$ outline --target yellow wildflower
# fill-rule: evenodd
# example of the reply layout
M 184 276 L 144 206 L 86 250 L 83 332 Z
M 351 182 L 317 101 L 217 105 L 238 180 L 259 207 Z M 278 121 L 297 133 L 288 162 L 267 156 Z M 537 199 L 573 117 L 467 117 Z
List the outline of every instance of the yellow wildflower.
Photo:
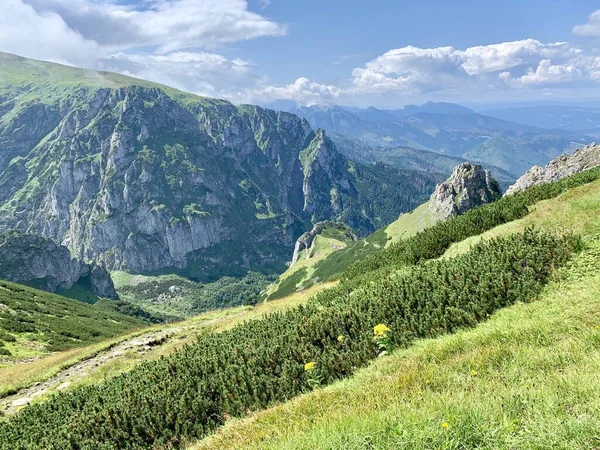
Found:
M 472 370 L 471 373 L 472 377 L 476 377 L 478 374 L 479 373 L 475 370 Z
M 345 341 L 343 340 L 345 339 L 343 335 L 339 335 L 337 338 L 337 341 L 341 343 L 341 342 Z
M 374 333 L 375 337 L 386 337 L 387 333 L 391 331 L 386 325 L 382 324 L 379 324 L 374 327 Z
M 316 367 L 316 362 L 309 362 L 304 365 L 304 370 L 307 371 L 311 371 L 315 369 Z
M 449 428 L 449 423 L 445 422 L 441 424 L 441 427 L 445 429 Z

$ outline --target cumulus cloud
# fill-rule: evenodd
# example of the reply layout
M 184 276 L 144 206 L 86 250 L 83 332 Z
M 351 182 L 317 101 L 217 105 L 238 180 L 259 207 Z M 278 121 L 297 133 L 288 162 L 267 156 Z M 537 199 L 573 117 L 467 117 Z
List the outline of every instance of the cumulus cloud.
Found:
M 277 100 L 292 100 L 304 105 L 309 106 L 317 104 L 332 104 L 337 102 L 345 91 L 342 89 L 334 86 L 316 83 L 304 77 L 300 77 L 293 83 L 283 86 L 269 86 L 254 90 L 248 91 L 244 94 L 246 100 L 261 103 L 268 103 Z
M 162 53 L 193 48 L 216 48 L 225 44 L 266 36 L 280 36 L 286 33 L 285 27 L 248 10 L 247 0 L 155 0 L 135 6 L 112 3 L 99 4 L 89 0 L 19 0 L 30 5 L 40 13 L 55 13 L 60 15 L 68 26 L 85 38 L 93 40 L 100 45 L 122 48 L 146 46 L 156 47 L 157 52 Z
M 87 39 L 69 27 L 60 15 L 51 11 L 37 12 L 33 7 L 18 0 L 1 0 L 0 5 L 0 50 L 33 58 L 44 59 L 56 62 L 85 65 L 89 65 L 100 51 L 98 44 L 94 41 Z
M 408 93 L 420 93 L 433 92 L 445 89 L 464 89 L 494 85 L 500 80 L 506 81 L 507 74 L 514 76 L 529 73 L 543 61 L 557 62 L 553 65 L 567 64 L 580 56 L 582 51 L 563 42 L 545 44 L 533 39 L 529 39 L 482 46 L 477 46 L 464 49 L 457 49 L 453 47 L 442 47 L 425 49 L 412 46 L 391 50 L 353 71 L 354 89 L 363 92 L 373 92 L 392 91 Z
M 195 93 L 203 96 L 236 99 L 232 93 L 242 90 L 254 85 L 259 86 L 261 78 L 251 73 L 251 62 L 239 59 L 230 60 L 219 54 L 203 52 L 176 52 L 165 55 L 135 54 L 118 53 L 102 59 L 97 64 L 103 70 L 117 72 L 145 79 Z
M 573 29 L 573 33 L 577 35 L 586 36 L 591 36 L 596 37 L 600 36 L 600 9 L 590 14 L 590 15 L 587 23 L 575 26 Z
M 286 34 L 286 27 L 250 10 L 246 0 L 44 0 L 0 0 L 0 50 L 28 57 L 117 72 L 157 82 L 202 95 L 228 99 L 237 103 L 267 103 L 279 100 L 292 100 L 306 105 L 335 103 L 389 105 L 425 96 L 441 99 L 445 96 L 464 99 L 492 92 L 504 93 L 514 89 L 518 92 L 600 85 L 600 57 L 574 44 L 564 42 L 544 43 L 534 39 L 529 39 L 463 48 L 448 46 L 429 48 L 407 46 L 390 50 L 353 69 L 344 81 L 328 84 L 302 77 L 289 84 L 273 85 L 250 60 L 225 56 L 223 49 L 233 43 L 265 36 L 280 36 Z M 588 23 L 576 26 L 573 31 L 579 35 L 600 36 L 600 10 L 590 15 Z M 343 56 L 334 63 L 363 59 L 364 54 Z M 257 0 L 252 3 L 256 9 L 268 5 L 270 0 Z

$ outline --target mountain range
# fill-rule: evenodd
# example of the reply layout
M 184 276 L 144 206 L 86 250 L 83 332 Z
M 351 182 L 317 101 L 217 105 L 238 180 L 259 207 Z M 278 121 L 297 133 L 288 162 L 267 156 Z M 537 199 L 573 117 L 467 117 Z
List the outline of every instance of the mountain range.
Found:
M 380 149 L 381 159 L 385 159 L 386 148 L 406 147 L 433 152 L 499 168 L 509 173 L 516 179 L 533 165 L 544 165 L 551 159 L 565 152 L 571 152 L 591 139 L 584 134 L 558 129 L 546 129 L 517 123 L 477 113 L 469 108 L 454 104 L 428 102 L 421 106 L 410 105 L 398 110 L 360 109 L 335 106 L 292 107 L 290 111 L 308 120 L 311 125 Z
M 280 270 L 291 256 L 296 238 L 321 220 L 342 220 L 363 236 L 388 223 L 425 200 L 442 176 L 351 161 L 341 154 L 323 130 L 314 130 L 307 121 L 287 112 L 278 112 L 248 105 L 236 106 L 226 101 L 204 98 L 136 79 L 25 59 L 0 53 L 0 231 L 14 230 L 50 239 L 68 248 L 76 259 L 100 263 L 109 269 L 139 273 L 178 272 L 202 280 L 243 273 L 250 269 Z

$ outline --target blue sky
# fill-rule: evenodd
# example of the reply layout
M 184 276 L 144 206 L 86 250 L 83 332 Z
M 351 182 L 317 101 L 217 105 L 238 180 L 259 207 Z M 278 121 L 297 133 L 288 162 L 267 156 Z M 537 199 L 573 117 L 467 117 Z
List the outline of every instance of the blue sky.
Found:
M 283 0 L 1 0 L 0 5 L 0 50 L 34 58 L 97 69 L 109 70 L 155 81 L 200 94 L 242 102 L 267 104 L 283 100 L 311 104 L 340 104 L 360 106 L 399 107 L 407 103 L 442 100 L 466 103 L 527 100 L 578 101 L 600 97 L 600 3 L 584 0 L 572 2 L 552 0 L 506 1 L 432 1 Z

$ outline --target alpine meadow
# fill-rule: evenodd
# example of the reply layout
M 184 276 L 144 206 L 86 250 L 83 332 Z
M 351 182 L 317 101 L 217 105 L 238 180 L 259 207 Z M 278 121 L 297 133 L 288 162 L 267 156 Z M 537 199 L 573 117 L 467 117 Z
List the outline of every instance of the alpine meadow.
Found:
M 471 449 L 586 450 L 600 448 L 600 144 L 600 114 L 596 102 L 600 86 L 600 10 L 590 2 L 439 2 L 372 4 L 339 1 L 295 3 L 257 0 L 7 0 L 0 3 L 0 450 L 448 450 Z

